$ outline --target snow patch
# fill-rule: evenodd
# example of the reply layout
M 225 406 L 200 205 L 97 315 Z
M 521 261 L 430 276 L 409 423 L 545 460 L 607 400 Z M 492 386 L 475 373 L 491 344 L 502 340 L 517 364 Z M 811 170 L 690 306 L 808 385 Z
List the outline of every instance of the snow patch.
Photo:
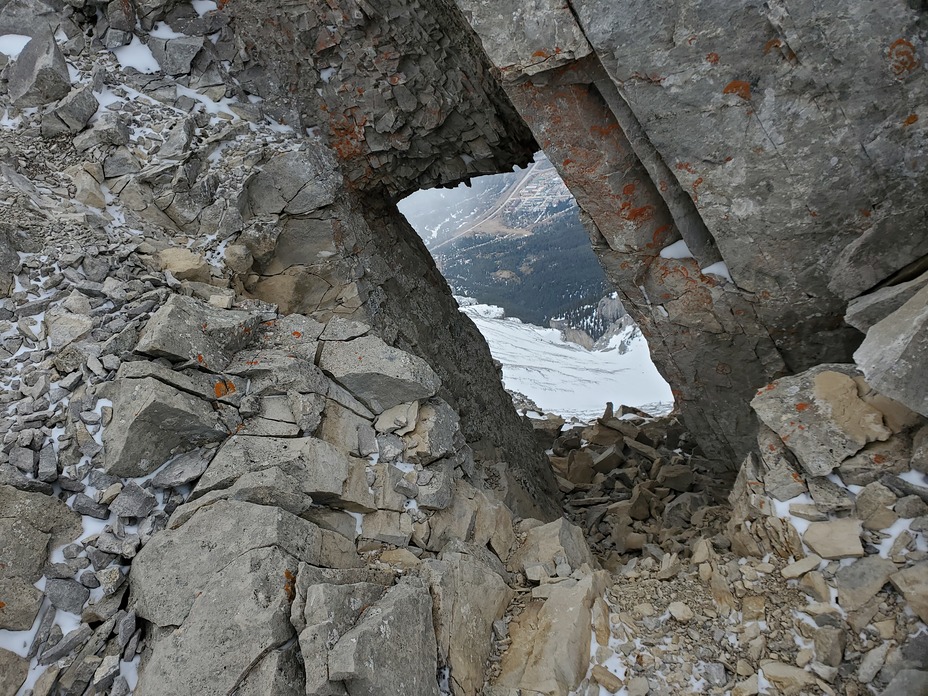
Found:
M 734 282 L 727 266 L 724 262 L 720 261 L 700 270 L 703 275 L 713 275 L 724 278 L 729 282 Z
M 11 59 L 16 59 L 29 41 L 31 40 L 31 36 L 16 34 L 5 34 L 0 37 L 0 53 L 3 53 Z
M 562 340 L 560 330 L 543 328 L 505 317 L 504 310 L 498 307 L 467 302 L 459 298 L 460 310 L 472 320 L 488 342 L 492 356 L 503 364 L 503 382 L 508 389 L 524 394 L 545 411 L 588 421 L 601 415 L 607 401 L 641 408 L 648 407 L 657 415 L 670 410 L 673 400 L 670 388 L 657 371 L 651 360 L 646 340 L 633 328 L 612 338 L 609 347 L 602 351 L 589 351 L 579 345 Z M 618 350 L 622 343 L 628 347 L 624 354 Z
M 685 241 L 682 239 L 669 245 L 660 251 L 660 257 L 667 259 L 681 259 L 694 258 Z
M 121 67 L 126 68 L 133 68 L 141 73 L 152 74 L 160 71 L 160 65 L 154 57 L 151 51 L 147 45 L 143 44 L 137 36 L 133 36 L 132 41 L 127 45 L 112 50 Z

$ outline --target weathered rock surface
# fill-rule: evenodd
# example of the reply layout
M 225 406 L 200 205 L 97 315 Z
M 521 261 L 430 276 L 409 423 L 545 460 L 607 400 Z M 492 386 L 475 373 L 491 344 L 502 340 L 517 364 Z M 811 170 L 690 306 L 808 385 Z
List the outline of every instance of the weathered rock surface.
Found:
M 441 383 L 439 379 L 424 360 L 387 345 L 378 337 L 366 336 L 347 342 L 325 342 L 318 365 L 339 383 L 378 414 L 391 407 L 414 400 L 430 398 L 437 392 Z
M 180 626 L 192 609 L 198 593 L 211 581 L 214 574 L 235 559 L 253 550 L 268 547 L 278 547 L 288 556 L 314 564 L 333 567 L 356 567 L 360 563 L 351 544 L 342 536 L 319 528 L 280 509 L 236 501 L 220 501 L 199 511 L 180 529 L 166 531 L 153 537 L 151 542 L 143 548 L 132 564 L 132 603 L 139 615 L 159 626 Z M 284 580 L 280 577 L 279 582 L 282 590 Z
M 8 89 L 11 99 L 17 106 L 24 107 L 43 106 L 67 95 L 71 86 L 70 78 L 63 55 L 54 38 L 50 32 L 41 32 L 34 36 L 27 44 L 10 70 Z
M 0 613 L 0 628 L 15 631 L 28 630 L 32 626 L 41 604 L 43 594 L 32 585 L 41 577 L 50 550 L 76 539 L 82 531 L 79 515 L 68 508 L 65 504 L 37 493 L 27 493 L 5 485 L 0 485 L 0 529 L 4 542 L 0 547 L 0 583 L 4 588 Z M 80 611 L 80 604 L 75 608 Z
M 477 558 L 464 553 L 446 552 L 441 554 L 440 560 L 431 560 L 424 562 L 425 575 L 433 598 L 433 618 L 438 646 L 439 665 L 449 667 L 452 694 L 464 696 L 473 696 L 481 692 L 484 681 L 485 663 L 490 654 L 493 622 L 501 618 L 514 595 L 500 575 Z
M 191 361 L 202 368 L 221 371 L 228 365 L 235 353 L 251 343 L 260 319 L 258 315 L 246 312 L 211 308 L 194 299 L 173 294 L 168 300 L 152 317 L 141 333 L 136 349 L 140 352 L 163 357 L 178 361 Z
M 328 673 L 330 681 L 343 681 L 348 695 L 358 696 L 422 694 L 426 696 L 438 696 L 439 692 L 437 681 L 436 642 L 432 621 L 432 602 L 427 588 L 410 580 L 390 588 L 383 597 L 365 612 L 356 626 L 339 638 L 328 653 Z
M 874 388 L 924 416 L 928 416 L 928 384 L 925 380 L 928 368 L 928 287 L 923 287 L 897 310 L 870 328 L 864 341 L 853 356 Z
M 105 467 L 108 472 L 123 476 L 142 476 L 152 472 L 177 451 L 194 449 L 206 443 L 220 441 L 228 435 L 208 402 L 175 389 L 153 378 L 120 380 L 115 386 L 113 400 L 116 415 L 111 425 L 104 432 L 103 439 L 106 455 Z
M 778 434 L 794 453 L 807 473 L 813 476 L 823 476 L 828 474 L 845 459 L 857 453 L 869 442 L 888 439 L 892 432 L 883 424 L 882 413 L 859 398 L 854 368 L 838 365 L 822 365 L 794 377 L 781 378 L 759 392 L 751 403 L 761 420 Z

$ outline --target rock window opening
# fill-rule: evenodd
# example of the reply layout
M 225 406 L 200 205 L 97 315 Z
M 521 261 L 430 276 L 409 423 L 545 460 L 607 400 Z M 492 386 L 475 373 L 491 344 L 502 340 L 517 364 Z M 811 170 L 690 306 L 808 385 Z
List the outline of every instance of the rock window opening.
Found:
M 601 415 L 607 401 L 639 408 L 655 415 L 670 411 L 673 401 L 670 389 L 652 364 L 645 339 L 609 283 L 592 249 L 575 200 L 544 153 L 539 152 L 527 167 L 507 173 L 480 177 L 454 188 L 419 190 L 401 201 L 398 207 L 421 237 L 458 300 L 462 312 L 471 318 L 487 341 L 494 358 L 502 365 L 503 381 L 520 412 L 534 416 L 553 414 L 585 421 Z

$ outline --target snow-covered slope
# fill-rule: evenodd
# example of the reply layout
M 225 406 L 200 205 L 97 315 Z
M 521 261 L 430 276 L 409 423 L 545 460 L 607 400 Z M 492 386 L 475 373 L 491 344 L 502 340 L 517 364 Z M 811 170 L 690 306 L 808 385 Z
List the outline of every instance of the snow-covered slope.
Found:
M 646 341 L 634 327 L 612 339 L 607 350 L 589 351 L 576 344 L 563 341 L 559 331 L 522 323 L 517 319 L 506 318 L 502 309 L 494 306 L 478 304 L 470 298 L 458 298 L 462 311 L 470 317 L 487 340 L 493 357 L 502 363 L 505 387 L 530 397 L 542 410 L 564 416 L 588 420 L 601 415 L 607 401 L 638 407 L 656 415 L 671 410 L 673 401 L 670 388 L 659 374 L 651 361 Z M 623 340 L 629 345 L 628 351 L 620 355 L 618 346 Z

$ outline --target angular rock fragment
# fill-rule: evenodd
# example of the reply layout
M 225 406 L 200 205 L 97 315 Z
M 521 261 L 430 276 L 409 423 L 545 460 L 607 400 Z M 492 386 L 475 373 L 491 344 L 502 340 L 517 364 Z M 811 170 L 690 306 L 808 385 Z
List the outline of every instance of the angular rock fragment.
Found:
M 36 35 L 28 42 L 11 68 L 8 77 L 8 94 L 15 105 L 21 108 L 41 106 L 65 97 L 70 90 L 71 84 L 66 62 L 63 55 L 51 33 L 46 31 Z
M 364 615 L 356 626 L 339 638 L 328 654 L 328 669 L 330 681 L 345 681 L 348 693 L 405 696 L 412 694 L 427 696 L 438 696 L 436 646 L 432 615 L 432 601 L 426 588 L 412 581 L 407 581 L 393 587 Z
M 235 353 L 251 343 L 260 320 L 259 315 L 237 310 L 219 310 L 188 297 L 173 294 L 167 301 L 151 318 L 140 335 L 136 350 L 142 353 L 183 361 L 191 361 L 205 369 L 220 371 L 225 369 Z
M 513 555 L 510 561 L 512 566 L 524 570 L 527 566 L 540 564 L 551 567 L 550 575 L 554 575 L 554 571 L 559 564 L 566 563 L 573 572 L 585 564 L 592 568 L 597 565 L 593 558 L 581 529 L 562 518 L 553 522 L 536 527 L 529 531 L 523 544 Z
M 857 453 L 869 442 L 888 439 L 892 433 L 883 423 L 882 413 L 859 398 L 854 368 L 846 365 L 819 365 L 798 375 L 779 379 L 758 392 L 751 404 L 763 422 L 777 433 L 796 456 L 802 467 L 810 476 L 825 476 L 845 459 Z
M 815 522 L 811 523 L 801 539 L 817 554 L 823 558 L 828 559 L 858 558 L 864 555 L 863 549 L 860 538 L 861 528 L 861 521 L 850 518 L 825 522 Z
M 923 416 L 928 416 L 928 285 L 917 292 L 897 310 L 870 328 L 864 341 L 855 353 L 854 358 L 872 386 L 883 394 L 905 405 Z
M 594 601 L 602 595 L 609 577 L 605 571 L 598 571 L 578 580 L 568 579 L 552 585 L 549 596 L 545 601 L 534 599 L 510 625 L 511 645 L 500 663 L 500 673 L 494 684 L 497 688 L 521 689 L 523 693 L 556 694 L 567 693 L 578 686 L 587 671 L 589 654 L 591 612 Z
M 472 555 L 456 552 L 442 553 L 440 560 L 429 560 L 422 565 L 424 576 L 429 585 L 433 601 L 433 617 L 438 645 L 439 664 L 450 668 L 450 678 L 454 683 L 453 692 L 462 696 L 475 696 L 483 689 L 485 666 L 492 645 L 492 624 L 504 614 L 514 595 L 500 575 Z
M 868 556 L 857 560 L 850 564 L 839 568 L 835 576 L 835 582 L 838 592 L 838 602 L 845 611 L 855 611 L 865 605 L 889 581 L 890 577 L 896 570 L 895 564 L 888 560 L 874 556 Z
M 376 336 L 365 336 L 348 342 L 325 342 L 319 363 L 320 367 L 350 392 L 378 414 L 396 405 L 430 397 L 436 393 L 441 384 L 439 379 L 425 361 L 418 357 L 389 346 Z
M 923 621 L 928 621 L 928 561 L 922 561 L 890 576 L 890 581 L 903 596 L 910 607 L 919 617 Z
M 107 472 L 121 476 L 143 476 L 155 470 L 177 450 L 193 449 L 206 443 L 224 440 L 227 434 L 209 403 L 177 390 L 153 378 L 118 380 L 115 384 L 112 399 L 114 403 L 114 419 L 104 430 L 105 468 Z
M 299 483 L 298 491 L 316 501 L 359 512 L 371 512 L 377 508 L 374 493 L 370 491 L 366 476 L 366 462 L 348 457 L 327 442 L 314 438 L 283 438 L 257 437 L 237 435 L 224 442 L 193 491 L 191 501 L 210 492 L 230 487 L 241 475 L 276 467 Z
M 289 620 L 290 608 L 290 577 L 295 577 L 298 560 L 278 547 L 254 548 L 233 556 L 222 567 L 189 568 L 195 574 L 209 573 L 196 583 L 199 587 L 195 596 L 191 595 L 189 610 L 184 614 L 182 627 L 162 634 L 153 642 L 151 655 L 140 675 L 135 694 L 142 696 L 170 693 L 232 693 L 254 664 L 269 651 L 281 648 L 295 637 Z M 170 564 L 175 560 L 165 558 L 163 563 Z M 133 585 L 137 575 L 133 566 Z M 147 616 L 143 609 L 139 615 Z

